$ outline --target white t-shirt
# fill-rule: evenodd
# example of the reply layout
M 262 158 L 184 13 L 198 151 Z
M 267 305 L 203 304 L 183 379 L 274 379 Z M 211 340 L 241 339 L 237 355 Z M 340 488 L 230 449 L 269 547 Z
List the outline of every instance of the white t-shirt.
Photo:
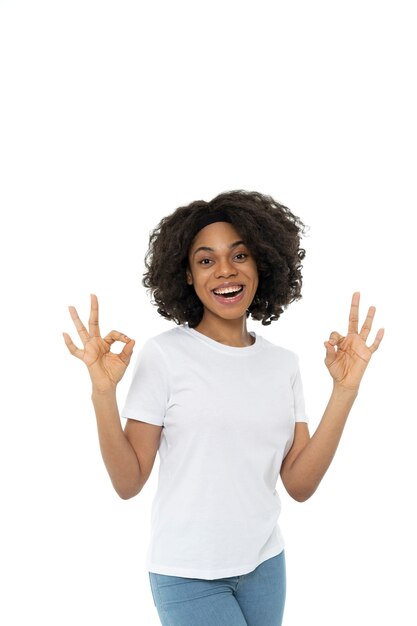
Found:
M 160 462 L 157 492 L 152 505 L 150 542 L 145 564 L 149 571 L 166 575 L 210 579 L 241 575 L 251 572 L 262 562 L 280 553 L 285 545 L 277 522 L 281 507 L 279 496 L 275 489 L 283 459 L 293 443 L 295 421 L 307 421 L 297 356 L 292 352 L 277 346 L 252 331 L 256 343 L 246 347 L 233 347 L 222 344 L 183 324 L 150 338 L 139 348 L 130 386 L 121 417 L 163 426 L 159 449 Z

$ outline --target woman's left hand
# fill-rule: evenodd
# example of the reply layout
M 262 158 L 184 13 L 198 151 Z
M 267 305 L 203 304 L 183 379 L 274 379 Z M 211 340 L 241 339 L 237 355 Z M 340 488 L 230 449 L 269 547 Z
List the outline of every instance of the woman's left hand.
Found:
M 334 381 L 339 386 L 351 390 L 358 390 L 363 375 L 373 353 L 378 349 L 384 334 L 384 329 L 379 329 L 371 346 L 366 346 L 366 341 L 371 330 L 376 309 L 372 305 L 369 309 L 368 313 L 360 332 L 358 332 L 360 292 L 355 292 L 352 298 L 349 319 L 348 335 L 344 336 L 335 331 L 331 333 L 328 341 L 324 342 L 326 349 L 325 363 Z

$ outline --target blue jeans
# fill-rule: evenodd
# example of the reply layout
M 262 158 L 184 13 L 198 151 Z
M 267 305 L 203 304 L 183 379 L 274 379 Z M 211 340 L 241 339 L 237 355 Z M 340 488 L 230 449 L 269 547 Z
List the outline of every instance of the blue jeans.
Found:
M 285 555 L 283 550 L 279 555 L 266 560 L 250 573 L 242 575 L 210 580 L 165 575 L 149 572 L 149 577 L 153 598 L 162 626 L 281 626 L 284 609 L 286 590 L 286 578 Z

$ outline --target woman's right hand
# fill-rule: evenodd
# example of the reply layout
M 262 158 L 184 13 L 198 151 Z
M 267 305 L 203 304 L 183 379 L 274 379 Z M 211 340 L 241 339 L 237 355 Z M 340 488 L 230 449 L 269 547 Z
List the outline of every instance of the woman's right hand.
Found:
M 63 333 L 65 343 L 71 354 L 84 362 L 88 369 L 93 385 L 93 389 L 102 392 L 114 390 L 123 376 L 130 361 L 135 343 L 134 340 L 117 331 L 111 331 L 104 339 L 100 335 L 98 316 L 98 300 L 96 295 L 91 294 L 91 305 L 88 332 L 81 321 L 74 306 L 68 306 L 70 314 L 85 349 L 78 348 L 67 333 Z M 110 347 L 116 341 L 120 341 L 126 344 L 119 354 L 110 352 Z

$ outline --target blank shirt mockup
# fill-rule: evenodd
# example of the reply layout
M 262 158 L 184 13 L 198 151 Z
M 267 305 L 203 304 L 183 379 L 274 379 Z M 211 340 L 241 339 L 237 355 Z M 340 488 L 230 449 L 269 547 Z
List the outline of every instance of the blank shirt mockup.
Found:
M 276 488 L 282 461 L 293 443 L 295 422 L 307 421 L 297 355 L 274 344 L 252 331 L 256 343 L 246 347 L 227 346 L 204 335 L 184 323 L 148 339 L 139 349 L 130 386 L 121 417 L 163 426 L 158 453 L 160 459 L 157 491 L 152 505 L 150 542 L 146 559 L 147 571 L 173 576 L 212 579 L 248 574 L 264 561 L 279 554 L 285 547 L 277 521 L 282 507 Z

